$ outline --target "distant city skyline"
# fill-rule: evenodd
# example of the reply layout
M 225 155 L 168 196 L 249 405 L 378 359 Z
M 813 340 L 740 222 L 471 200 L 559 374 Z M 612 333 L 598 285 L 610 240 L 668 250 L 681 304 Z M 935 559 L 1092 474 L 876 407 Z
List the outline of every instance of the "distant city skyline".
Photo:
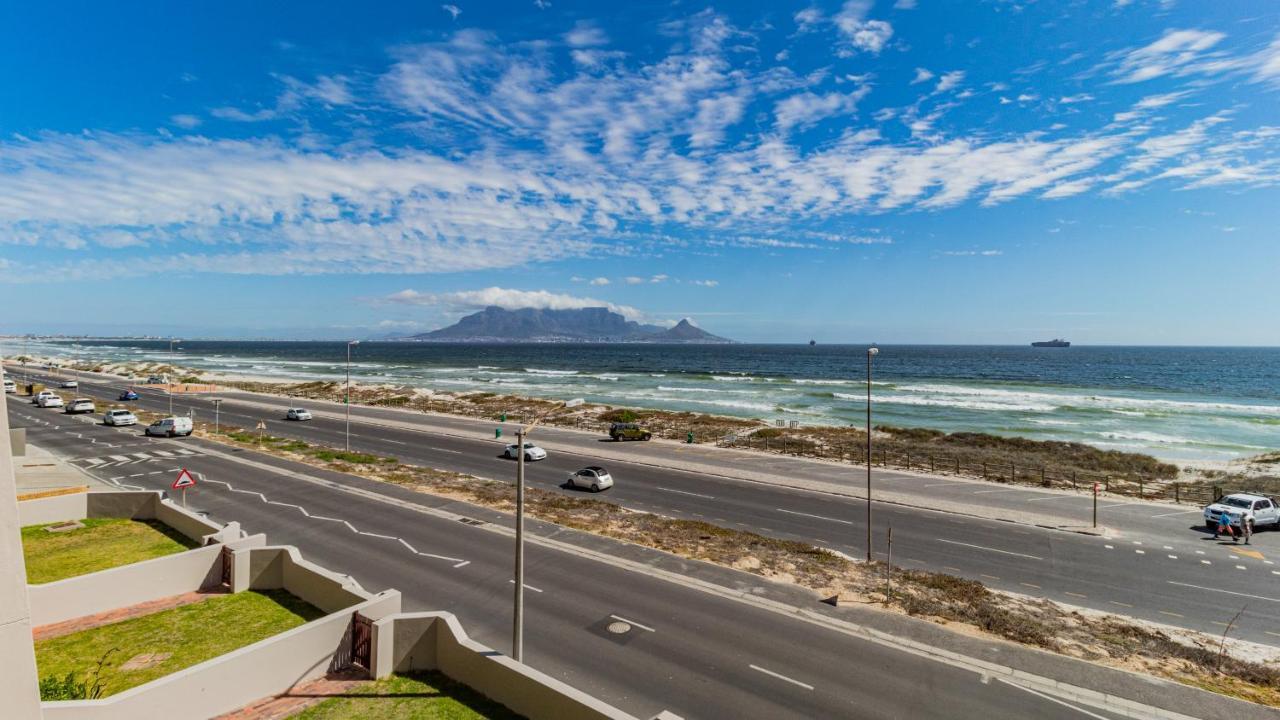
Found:
M 0 332 L 303 339 L 382 336 L 439 329 L 484 306 L 561 308 L 605 306 L 638 321 L 669 325 L 686 316 L 715 334 L 746 342 L 1022 344 L 1061 336 L 1078 344 L 1280 346 L 1280 242 L 1280 9 L 1268 3 L 1213 4 L 1151 0 L 1064 3 L 917 3 L 913 0 L 780 3 L 634 3 L 623 6 L 522 0 L 502 3 L 309 3 L 305 7 L 232 2 L 212 6 L 65 4 L 13 9 L 10 39 L 0 47 L 7 102 L 0 116 L 0 299 Z

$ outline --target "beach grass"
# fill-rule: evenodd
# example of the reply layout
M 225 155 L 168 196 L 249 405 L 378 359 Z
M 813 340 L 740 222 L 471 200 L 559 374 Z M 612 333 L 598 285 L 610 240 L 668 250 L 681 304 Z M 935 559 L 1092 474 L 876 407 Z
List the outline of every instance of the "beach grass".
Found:
M 115 518 L 91 518 L 80 521 L 85 527 L 51 533 L 44 528 L 60 524 L 27 526 L 21 529 L 28 584 L 40 584 L 86 574 L 180 552 L 195 547 L 197 543 L 167 526 L 156 521 Z
M 35 642 L 36 661 L 41 678 L 63 678 L 70 674 L 80 678 L 88 674 L 101 658 L 106 658 L 102 666 L 103 697 L 118 693 L 280 633 L 322 616 L 321 611 L 285 591 L 269 590 L 215 596 L 203 601 Z M 139 656 L 151 655 L 153 662 L 138 662 Z M 122 668 L 131 660 L 142 667 Z
M 289 717 L 295 720 L 382 720 L 387 717 L 400 720 L 518 720 L 522 717 L 464 685 L 437 672 L 397 675 L 360 686 L 343 696 L 325 700 Z

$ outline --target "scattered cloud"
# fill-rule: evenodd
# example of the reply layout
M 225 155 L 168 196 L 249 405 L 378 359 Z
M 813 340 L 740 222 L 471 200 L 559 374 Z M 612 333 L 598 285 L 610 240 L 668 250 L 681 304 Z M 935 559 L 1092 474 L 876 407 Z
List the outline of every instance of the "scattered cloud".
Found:
M 445 4 L 440 7 L 445 11 L 450 14 L 451 18 L 456 21 L 458 17 L 462 14 L 462 10 L 456 5 L 450 4 Z
M 565 34 L 564 38 L 566 43 L 572 47 L 577 48 L 600 46 L 608 44 L 609 40 L 605 31 L 593 23 L 586 21 L 579 21 L 572 30 Z
M 915 76 L 911 83 L 912 85 L 925 82 L 935 77 L 935 74 L 927 69 L 922 67 L 917 67 L 915 70 Z
M 778 102 L 775 106 L 774 113 L 778 128 L 784 131 L 798 126 L 802 127 L 810 125 L 829 117 L 853 113 L 859 100 L 869 92 L 870 87 L 865 85 L 850 93 L 834 92 L 820 95 L 810 92 L 805 92 L 790 96 Z
M 384 302 L 395 304 L 429 306 L 436 306 L 458 312 L 470 311 L 492 306 L 507 309 L 531 308 L 556 310 L 595 307 L 605 307 L 624 316 L 628 319 L 640 321 L 646 318 L 645 314 L 633 307 L 615 304 L 588 297 L 581 297 L 541 290 L 523 290 L 502 288 L 497 286 L 476 290 L 435 293 L 425 293 L 410 289 L 394 293 L 383 298 Z
M 656 274 L 651 277 L 649 281 L 651 283 L 660 283 L 664 282 L 669 279 L 669 276 L 665 274 Z
M 1138 83 L 1166 75 L 1186 72 L 1201 62 L 1207 52 L 1227 36 L 1222 32 L 1187 29 L 1177 30 L 1169 30 L 1159 39 L 1145 46 L 1127 51 L 1121 55 L 1113 73 L 1118 83 Z
M 969 250 L 943 251 L 942 254 L 948 256 L 971 256 L 990 257 L 1003 255 L 1003 251 L 999 250 L 992 250 Z
M 597 277 L 592 279 L 589 284 L 595 286 L 603 286 L 611 284 L 609 278 L 605 277 Z
M 839 31 L 855 49 L 875 54 L 879 54 L 893 34 L 893 29 L 889 22 L 878 20 L 865 19 L 871 5 L 870 0 L 847 0 L 841 9 L 832 19 Z
M 624 278 L 624 282 L 629 285 L 637 285 L 645 283 L 646 281 L 644 278 L 636 276 L 629 276 Z
M 713 288 L 719 286 L 719 281 L 715 280 L 694 280 L 690 282 L 695 285 L 704 287 Z
M 934 93 L 940 93 L 945 92 L 958 86 L 965 78 L 965 71 L 952 71 L 943 74 L 940 78 L 935 88 Z
M 1075 104 L 1093 101 L 1095 99 L 1093 95 L 1085 93 L 1078 94 L 1060 97 L 1058 101 L 1061 104 Z
M 186 129 L 192 129 L 201 125 L 201 119 L 197 116 L 189 114 L 177 114 L 170 117 L 170 121 L 177 126 Z

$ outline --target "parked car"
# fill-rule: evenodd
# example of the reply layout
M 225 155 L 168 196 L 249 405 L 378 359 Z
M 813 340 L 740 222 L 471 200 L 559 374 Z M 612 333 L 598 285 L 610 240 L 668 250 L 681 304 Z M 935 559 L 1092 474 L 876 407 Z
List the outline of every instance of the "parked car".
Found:
M 39 398 L 37 405 L 43 408 L 51 408 L 64 407 L 64 403 L 61 397 L 55 394 L 50 394 Z
M 188 417 L 170 417 L 155 421 L 146 428 L 145 434 L 151 436 L 161 436 L 170 437 L 191 435 L 193 430 L 192 420 Z
M 65 411 L 68 414 L 93 413 L 97 412 L 93 400 L 86 398 L 76 398 L 67 405 Z
M 545 459 L 548 456 L 545 450 L 531 443 L 524 443 L 524 456 L 526 461 L 533 461 Z M 512 459 L 517 459 L 519 451 L 519 444 L 511 444 L 506 447 L 504 453 L 504 457 Z
M 139 394 L 131 390 L 125 389 L 118 397 L 118 401 L 135 401 L 139 399 Z
M 312 419 L 312 415 L 308 410 L 301 408 L 291 408 L 287 410 L 286 417 L 287 420 L 300 421 L 308 421 Z
M 614 441 L 631 440 L 641 440 L 646 441 L 650 440 L 652 436 L 651 432 L 645 430 L 634 423 L 614 423 L 610 426 L 609 435 Z
M 42 399 L 51 396 L 55 396 L 54 392 L 50 390 L 41 390 L 34 395 L 32 401 L 33 404 L 40 405 Z
M 1232 527 L 1240 527 L 1241 521 L 1250 521 L 1255 529 L 1272 528 L 1280 529 L 1280 509 L 1274 500 L 1264 495 L 1248 493 L 1236 493 L 1220 498 L 1204 508 L 1203 513 L 1206 527 L 1211 531 L 1217 530 L 1223 510 L 1229 514 Z
M 568 484 L 573 487 L 584 487 L 596 492 L 612 487 L 614 482 L 608 471 L 601 466 L 589 466 L 568 476 Z
M 4 390 L 5 393 L 16 393 L 17 389 L 16 385 L 13 380 L 8 379 L 3 380 Z
M 146 381 L 146 384 L 150 385 L 153 384 L 164 384 L 165 380 L 159 376 L 149 376 Z
M 73 379 L 69 379 L 61 382 L 59 387 L 66 389 L 73 389 L 78 388 L 78 381 Z
M 103 420 L 104 424 L 115 426 L 128 426 L 137 424 L 137 417 L 130 411 L 126 409 L 113 409 L 105 412 Z

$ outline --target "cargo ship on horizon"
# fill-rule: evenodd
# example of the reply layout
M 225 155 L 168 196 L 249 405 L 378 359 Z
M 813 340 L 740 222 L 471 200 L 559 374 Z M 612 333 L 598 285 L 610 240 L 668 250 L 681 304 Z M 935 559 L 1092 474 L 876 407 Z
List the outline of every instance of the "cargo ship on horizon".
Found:
M 1039 341 L 1030 343 L 1032 347 L 1070 347 L 1070 342 L 1062 339 L 1054 339 L 1050 341 Z

